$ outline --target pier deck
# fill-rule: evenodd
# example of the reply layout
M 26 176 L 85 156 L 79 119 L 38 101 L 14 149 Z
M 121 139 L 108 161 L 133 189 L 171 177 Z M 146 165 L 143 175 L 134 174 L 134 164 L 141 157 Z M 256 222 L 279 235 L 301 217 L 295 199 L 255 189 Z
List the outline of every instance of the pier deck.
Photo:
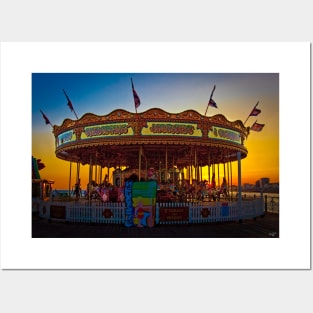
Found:
M 138 228 L 136 227 L 128 228 L 123 225 L 113 224 L 98 224 L 94 225 L 88 224 L 77 224 L 57 222 L 50 222 L 45 219 L 41 219 L 35 214 L 32 219 L 32 238 L 275 238 L 279 237 L 279 214 L 266 212 L 264 216 L 249 220 L 244 220 L 241 222 L 231 222 L 215 223 L 199 224 L 177 225 L 157 225 L 152 228 Z

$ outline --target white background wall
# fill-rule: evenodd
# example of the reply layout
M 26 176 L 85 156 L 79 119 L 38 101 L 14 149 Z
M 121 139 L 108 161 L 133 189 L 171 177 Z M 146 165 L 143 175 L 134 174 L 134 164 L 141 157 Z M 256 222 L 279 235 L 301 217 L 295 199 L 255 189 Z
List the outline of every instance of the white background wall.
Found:
M 312 308 L 311 296 L 313 276 L 312 271 L 302 270 L 230 270 L 158 271 L 124 271 L 28 270 L 0 270 L 0 306 L 2 312 L 101 312 L 134 312 L 188 311 L 193 312 L 286 312 L 310 312 Z M 0 17 L 0 41 L 181 41 L 275 41 L 301 41 L 312 42 L 313 21 L 310 1 L 224 1 L 172 1 L 168 0 L 150 1 L 113 1 L 107 2 L 94 0 L 84 1 L 69 1 L 5 0 L 1 2 Z M 301 182 L 303 176 L 309 173 L 297 173 L 297 181 Z M 301 104 L 295 102 L 296 109 L 301 110 Z M 100 244 L 99 249 L 105 249 L 105 245 Z M 211 249 L 207 245 L 203 249 Z M 55 257 L 62 258 L 62 254 Z

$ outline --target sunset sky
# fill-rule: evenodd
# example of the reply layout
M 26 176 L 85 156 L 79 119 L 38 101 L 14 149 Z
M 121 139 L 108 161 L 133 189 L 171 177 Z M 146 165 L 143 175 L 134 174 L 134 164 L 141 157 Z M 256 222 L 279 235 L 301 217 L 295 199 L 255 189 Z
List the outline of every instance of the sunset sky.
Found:
M 69 184 L 69 162 L 58 159 L 55 155 L 54 137 L 51 125 L 46 125 L 40 111 L 41 109 L 53 125 L 61 125 L 65 118 L 76 119 L 74 113 L 70 111 L 64 94 L 62 90 L 65 89 L 79 118 L 86 113 L 93 113 L 99 115 L 105 115 L 116 109 L 124 109 L 131 112 L 135 112 L 131 84 L 131 77 L 141 102 L 137 112 L 143 112 L 154 107 L 174 113 L 190 109 L 195 110 L 204 115 L 214 85 L 216 85 L 213 98 L 219 108 L 208 107 L 207 116 L 222 114 L 230 121 L 240 120 L 245 122 L 251 111 L 259 100 L 257 108 L 262 111 L 258 116 L 249 118 L 244 126 L 250 126 L 256 121 L 266 125 L 261 132 L 251 131 L 245 145 L 248 150 L 248 156 L 242 162 L 242 183 L 249 183 L 253 184 L 262 177 L 269 177 L 271 182 L 279 182 L 279 73 L 273 73 L 137 73 L 34 73 L 32 75 L 32 156 L 42 160 L 46 167 L 40 171 L 41 178 L 55 180 L 54 189 L 67 189 Z M 84 189 L 88 181 L 88 165 L 81 167 L 81 180 Z M 237 163 L 233 170 L 233 184 L 237 184 Z M 75 183 L 75 173 L 71 184 Z

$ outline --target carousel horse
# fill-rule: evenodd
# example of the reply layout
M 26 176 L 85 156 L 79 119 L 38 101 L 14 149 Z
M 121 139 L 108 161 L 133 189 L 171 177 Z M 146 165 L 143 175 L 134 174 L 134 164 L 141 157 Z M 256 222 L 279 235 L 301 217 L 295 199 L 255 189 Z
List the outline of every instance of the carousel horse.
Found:
M 87 186 L 87 190 L 86 199 L 89 199 L 89 195 L 90 197 L 90 199 L 100 199 L 100 198 L 102 199 L 101 193 L 100 192 L 100 188 L 97 186 L 96 186 L 90 185 L 92 186 Z
M 217 193 L 217 197 L 218 201 L 221 199 L 221 195 L 225 200 L 228 196 L 228 193 L 226 188 L 220 188 Z
M 108 202 L 109 200 L 109 189 L 105 187 L 104 187 L 100 190 L 99 195 L 100 197 L 103 202 Z

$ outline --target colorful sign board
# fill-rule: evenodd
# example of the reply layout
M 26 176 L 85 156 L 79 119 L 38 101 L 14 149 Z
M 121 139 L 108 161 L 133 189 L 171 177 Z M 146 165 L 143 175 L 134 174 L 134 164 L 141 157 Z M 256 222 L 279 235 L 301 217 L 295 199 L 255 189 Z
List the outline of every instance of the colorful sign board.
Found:
M 176 207 L 160 208 L 160 222 L 188 222 L 189 220 L 189 208 L 188 206 L 186 207 Z
M 154 227 L 154 214 L 156 198 L 156 192 L 157 186 L 156 181 L 140 182 L 126 181 L 124 189 L 125 202 L 126 206 L 125 213 L 126 216 L 125 221 L 125 226 L 129 227 L 133 226 L 142 227 L 146 226 L 150 227 Z
M 241 137 L 240 133 L 233 130 L 219 127 L 214 126 L 213 125 L 212 130 L 209 131 L 208 136 L 209 138 L 214 139 L 224 140 L 229 142 L 233 142 L 239 144 L 241 144 Z
M 57 141 L 56 143 L 57 147 L 58 147 L 64 144 L 72 142 L 76 140 L 76 135 L 73 130 L 69 130 L 69 131 L 64 132 L 58 135 L 57 137 Z
M 182 123 L 160 122 L 147 122 L 147 127 L 143 127 L 141 131 L 141 135 L 160 136 L 164 135 L 169 136 L 175 136 L 196 137 L 202 137 L 202 130 L 197 128 L 197 124 L 191 123 Z
M 221 216 L 225 217 L 230 215 L 230 209 L 228 203 L 222 203 L 221 208 Z
M 134 134 L 132 128 L 127 124 L 129 123 L 114 123 L 110 124 L 103 124 L 90 126 L 86 126 L 83 131 L 81 135 L 81 139 L 99 138 L 108 137 L 130 136 Z

